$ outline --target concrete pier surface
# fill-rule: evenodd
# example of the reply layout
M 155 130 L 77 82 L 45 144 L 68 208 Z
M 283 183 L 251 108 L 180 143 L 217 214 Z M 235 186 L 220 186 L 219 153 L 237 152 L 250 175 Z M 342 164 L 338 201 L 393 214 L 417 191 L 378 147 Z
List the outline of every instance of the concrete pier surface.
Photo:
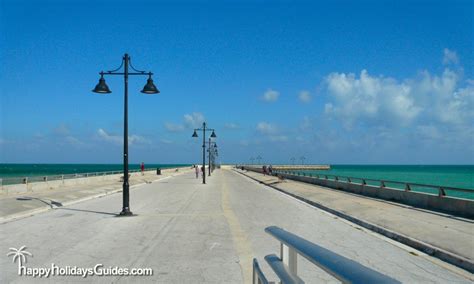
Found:
M 429 251 L 433 255 L 467 269 L 472 270 L 474 259 L 474 220 L 463 218 L 437 212 L 416 208 L 398 203 L 368 197 L 297 181 L 289 180 L 281 180 L 277 177 L 260 174 L 255 172 L 236 170 L 239 172 L 258 181 L 295 196 L 310 203 L 346 216 L 350 219 L 357 220 L 360 224 L 365 223 L 376 231 L 382 231 L 394 239 L 402 239 L 405 244 Z
M 28 217 L 0 224 L 0 251 L 3 255 L 0 259 L 0 283 L 19 283 L 32 282 L 39 279 L 17 275 L 18 265 L 6 256 L 10 249 L 25 246 L 32 256 L 27 256 L 26 268 L 51 267 L 52 263 L 61 267 L 70 266 L 89 268 L 99 264 L 129 268 L 153 268 L 153 276 L 130 276 L 52 277 L 45 281 L 59 283 L 75 282 L 116 283 L 251 283 L 252 258 L 257 257 L 265 273 L 272 282 L 277 279 L 263 259 L 265 255 L 279 252 L 280 244 L 263 231 L 265 227 L 275 225 L 380 272 L 406 283 L 472 283 L 473 275 L 463 270 L 381 236 L 259 183 L 231 170 L 221 169 L 214 172 L 205 185 L 190 172 L 161 179 L 135 187 L 131 191 L 131 209 L 135 215 L 131 217 L 115 217 L 121 208 L 122 194 L 112 194 L 65 206 L 59 207 Z M 305 261 L 300 260 L 298 272 L 307 283 L 339 283 L 333 277 Z
M 94 198 L 122 191 L 122 180 L 123 174 L 116 175 L 82 178 L 70 180 L 66 184 L 60 185 L 61 181 L 55 181 L 55 186 L 49 186 L 43 182 L 39 182 L 32 186 L 33 190 L 28 190 L 16 191 L 5 189 L 8 187 L 13 188 L 17 185 L 7 186 L 3 188 L 4 192 L 0 196 L 0 223 L 13 219 L 26 216 L 83 200 Z M 155 171 L 145 171 L 143 175 L 140 173 L 133 173 L 128 181 L 131 187 L 155 181 L 159 179 L 191 171 L 190 169 L 184 168 L 176 169 L 170 169 L 162 170 L 162 175 L 157 175 Z

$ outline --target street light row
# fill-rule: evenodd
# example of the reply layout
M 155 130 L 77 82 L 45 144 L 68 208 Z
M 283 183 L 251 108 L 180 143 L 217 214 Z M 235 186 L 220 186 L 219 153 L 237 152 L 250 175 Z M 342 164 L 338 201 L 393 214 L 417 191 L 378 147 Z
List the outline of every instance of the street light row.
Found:
M 257 160 L 257 164 L 261 164 L 262 157 L 260 155 L 256 157 L 250 157 L 250 164 L 254 164 L 255 160 Z M 306 157 L 302 156 L 298 159 L 300 159 L 302 164 L 304 164 L 304 162 L 306 159 Z M 294 164 L 295 164 L 296 159 L 297 158 L 293 157 L 291 158 L 290 159 L 291 163 Z
M 201 128 L 195 128 L 192 136 L 193 138 L 197 138 L 198 136 L 197 131 L 202 131 L 203 142 L 202 146 L 203 150 L 202 155 L 203 158 L 202 163 L 202 167 L 203 173 L 202 171 L 203 184 L 206 184 L 206 179 L 205 166 L 206 154 L 205 156 L 206 150 L 206 131 L 212 131 L 212 132 L 209 138 L 209 148 L 211 147 L 211 143 L 212 143 L 211 139 L 217 137 L 215 133 L 215 130 L 211 128 L 208 128 L 206 122 L 203 122 L 203 124 Z M 211 174 L 211 151 L 209 151 L 209 177 Z
M 123 203 L 122 210 L 120 213 L 121 216 L 130 216 L 134 214 L 130 211 L 129 196 L 129 189 L 128 138 L 128 77 L 131 75 L 137 75 L 148 76 L 147 82 L 141 92 L 145 94 L 158 94 L 160 92 L 154 84 L 152 77 L 153 73 L 138 70 L 133 67 L 130 56 L 126 53 L 122 58 L 121 65 L 117 68 L 113 70 L 104 72 L 104 71 L 99 72 L 100 78 L 98 83 L 92 91 L 93 92 L 101 94 L 108 94 L 112 92 L 106 83 L 104 76 L 109 75 L 123 75 L 124 81 L 124 122 L 123 167 L 124 171 L 123 182 Z M 195 129 L 192 137 L 198 137 L 196 130 L 203 130 L 203 182 L 205 185 L 205 170 L 206 134 L 206 130 L 213 131 L 209 138 L 209 177 L 211 173 L 211 160 L 214 160 L 217 155 L 217 145 L 211 141 L 211 138 L 216 138 L 215 130 L 207 128 L 205 121 L 202 128 Z M 133 71 L 132 72 L 128 71 L 130 67 Z
M 135 69 L 131 63 L 131 59 L 128 54 L 124 54 L 121 64 L 119 67 L 113 70 L 105 72 L 101 71 L 99 82 L 92 91 L 96 93 L 103 94 L 111 93 L 110 89 L 106 83 L 103 75 L 123 75 L 124 81 L 124 134 L 123 165 L 124 169 L 123 186 L 123 206 L 120 215 L 125 216 L 129 216 L 134 214 L 130 211 L 129 200 L 129 181 L 128 158 L 128 75 L 141 75 L 148 76 L 147 82 L 141 92 L 147 94 L 158 94 L 159 91 L 153 82 L 152 77 L 153 73 L 142 71 Z M 129 67 L 134 71 L 135 72 L 129 72 Z M 119 71 L 123 68 L 123 72 Z

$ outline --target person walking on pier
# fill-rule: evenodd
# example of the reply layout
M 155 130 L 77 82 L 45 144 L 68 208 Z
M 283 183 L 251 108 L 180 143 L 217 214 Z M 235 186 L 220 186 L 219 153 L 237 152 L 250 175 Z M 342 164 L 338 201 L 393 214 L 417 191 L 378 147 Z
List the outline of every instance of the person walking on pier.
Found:
M 144 167 L 144 162 L 142 162 L 140 167 L 141 171 L 141 174 L 144 175 L 145 165 Z
M 199 177 L 199 168 L 196 164 L 194 167 L 195 169 L 195 174 L 197 180 Z

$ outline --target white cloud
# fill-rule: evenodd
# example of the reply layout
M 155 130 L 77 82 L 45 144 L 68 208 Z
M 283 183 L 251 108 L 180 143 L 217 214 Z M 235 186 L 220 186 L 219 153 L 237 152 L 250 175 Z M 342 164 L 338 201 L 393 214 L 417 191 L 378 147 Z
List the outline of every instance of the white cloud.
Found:
M 268 89 L 263 95 L 262 99 L 267 102 L 276 102 L 274 101 L 278 100 L 280 94 L 278 93 L 280 92 L 270 89 Z
M 180 132 L 184 130 L 186 128 L 182 125 L 180 124 L 176 124 L 167 122 L 165 123 L 165 127 L 168 131 L 173 132 Z
M 111 135 L 101 128 L 96 132 L 101 140 L 112 143 L 118 145 L 123 145 L 123 136 L 119 135 Z M 136 135 L 129 135 L 128 137 L 128 141 L 129 145 L 138 144 L 147 144 L 151 143 L 150 140 L 149 140 L 142 136 Z
M 61 123 L 60 125 L 53 129 L 54 134 L 61 136 L 66 136 L 70 134 L 70 131 L 66 124 Z
M 302 123 L 300 125 L 300 129 L 304 131 L 310 130 L 314 127 L 313 126 L 311 119 L 307 116 L 304 116 L 303 119 Z
M 277 133 L 277 128 L 275 125 L 265 122 L 259 122 L 257 125 L 256 130 L 260 133 L 266 135 L 273 135 Z
M 441 136 L 440 132 L 436 126 L 432 125 L 420 125 L 418 126 L 417 126 L 416 130 L 422 137 L 430 139 L 437 139 L 441 137 Z
M 343 120 L 346 127 L 350 127 L 356 122 L 366 122 L 375 121 L 381 119 L 387 122 L 400 124 L 404 125 L 408 124 L 418 116 L 423 109 L 423 107 L 415 101 L 412 84 L 404 82 L 398 82 L 392 78 L 376 77 L 370 76 L 366 70 L 362 70 L 358 79 L 354 74 L 334 73 L 329 74 L 326 79 L 327 86 L 330 96 L 334 99 L 334 103 L 327 103 L 325 106 L 325 112 Z
M 173 144 L 173 141 L 172 140 L 164 139 L 160 139 L 160 142 L 164 144 Z
M 109 135 L 106 131 L 101 128 L 99 129 L 98 129 L 97 133 L 100 139 L 105 140 L 103 141 L 111 142 L 115 144 L 122 144 L 123 142 L 123 137 L 116 135 Z
M 269 137 L 270 141 L 275 142 L 284 142 L 288 141 L 288 137 L 284 135 L 270 135 Z
M 458 65 L 453 70 L 447 67 L 439 74 L 423 71 L 413 77 L 398 79 L 382 76 L 373 76 L 363 69 L 359 75 L 340 73 L 331 73 L 326 78 L 324 86 L 328 95 L 323 114 L 316 120 L 312 120 L 313 128 L 318 129 L 313 145 L 319 145 L 330 153 L 339 151 L 358 154 L 361 160 L 374 158 L 377 162 L 386 159 L 411 161 L 413 163 L 427 163 L 431 161 L 455 161 L 472 162 L 474 150 L 474 79 L 463 77 L 463 68 Z M 445 50 L 445 63 L 459 63 L 456 55 Z M 341 124 L 346 129 L 341 129 Z
M 83 142 L 77 138 L 73 136 L 66 136 L 64 139 L 66 142 L 67 143 L 71 145 L 80 146 L 84 145 L 84 142 Z
M 298 96 L 299 100 L 304 103 L 309 103 L 312 99 L 312 98 L 311 94 L 307 91 L 301 91 Z
M 164 125 L 166 129 L 170 132 L 180 132 L 186 129 L 191 129 L 201 127 L 203 122 L 205 121 L 205 118 L 203 114 L 198 112 L 194 112 L 190 114 L 185 114 L 183 117 L 183 123 L 179 124 L 167 122 Z
M 443 64 L 446 65 L 453 64 L 457 64 L 459 63 L 459 59 L 456 52 L 450 50 L 446 48 L 444 49 Z
M 135 144 L 151 144 L 151 141 L 148 139 L 142 136 L 136 135 L 131 135 L 130 137 L 129 135 L 128 141 L 130 145 Z
M 205 120 L 204 116 L 202 113 L 196 112 L 191 113 L 193 114 L 185 114 L 184 117 L 184 123 L 186 127 L 191 128 L 196 128 L 200 127 Z
M 240 128 L 240 126 L 238 124 L 234 123 L 225 123 L 224 126 L 224 128 L 231 130 L 241 129 Z

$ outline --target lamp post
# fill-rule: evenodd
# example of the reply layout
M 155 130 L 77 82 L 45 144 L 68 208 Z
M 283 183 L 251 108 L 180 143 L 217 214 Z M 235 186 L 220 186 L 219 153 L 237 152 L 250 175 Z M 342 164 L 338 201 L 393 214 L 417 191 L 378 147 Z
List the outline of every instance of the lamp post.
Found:
M 203 122 L 203 124 L 202 128 L 198 128 L 194 129 L 194 133 L 193 133 L 192 137 L 197 138 L 198 136 L 197 132 L 198 130 L 203 132 L 203 145 L 202 143 L 203 151 L 203 160 L 202 164 L 203 172 L 203 184 L 207 183 L 205 181 L 206 172 L 205 174 L 205 160 L 206 142 L 206 130 L 212 131 L 212 134 L 209 136 L 212 138 L 216 138 L 215 130 L 213 129 L 208 128 L 205 122 Z
M 306 158 L 303 156 L 301 156 L 300 159 L 302 163 L 303 166 L 304 164 L 304 162 Z
M 208 148 L 207 150 L 208 154 L 208 176 L 211 176 L 211 165 L 212 159 L 214 155 L 217 151 L 217 145 L 216 143 L 211 141 L 211 137 L 209 137 Z
M 101 94 L 107 94 L 111 92 L 105 81 L 104 76 L 107 75 L 123 75 L 124 81 L 124 128 L 123 161 L 124 176 L 123 179 L 123 206 L 120 215 L 125 216 L 133 215 L 130 210 L 129 199 L 129 185 L 128 154 L 128 75 L 138 75 L 149 76 L 146 84 L 141 92 L 147 94 L 157 94 L 159 91 L 154 84 L 151 77 L 154 73 L 150 72 L 140 71 L 134 68 L 131 63 L 131 59 L 128 54 L 124 54 L 121 64 L 118 68 L 113 70 L 99 73 L 101 76 L 98 83 L 92 91 Z M 129 67 L 134 71 L 135 72 L 129 72 Z M 119 70 L 123 67 L 123 72 Z

